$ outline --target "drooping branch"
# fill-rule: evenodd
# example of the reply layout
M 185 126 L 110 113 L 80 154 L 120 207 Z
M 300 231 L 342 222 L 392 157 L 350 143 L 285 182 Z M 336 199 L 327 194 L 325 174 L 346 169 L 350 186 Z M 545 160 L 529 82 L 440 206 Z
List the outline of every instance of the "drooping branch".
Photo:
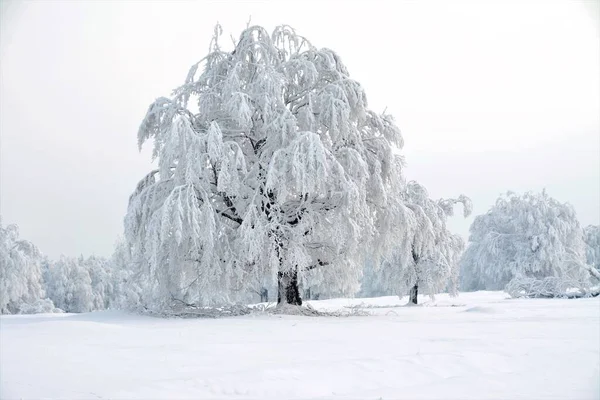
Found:
M 585 268 L 590 274 L 592 276 L 598 280 L 600 280 L 600 271 L 596 270 L 593 266 L 587 265 L 585 265 Z
M 224 192 L 218 192 L 227 208 L 229 210 L 233 213 L 233 215 L 229 214 L 224 211 L 216 211 L 221 215 L 241 225 L 243 221 L 243 219 L 237 215 L 237 210 L 230 197 Z M 213 165 L 212 169 L 214 177 L 214 183 L 215 187 L 218 187 L 218 178 L 216 170 Z

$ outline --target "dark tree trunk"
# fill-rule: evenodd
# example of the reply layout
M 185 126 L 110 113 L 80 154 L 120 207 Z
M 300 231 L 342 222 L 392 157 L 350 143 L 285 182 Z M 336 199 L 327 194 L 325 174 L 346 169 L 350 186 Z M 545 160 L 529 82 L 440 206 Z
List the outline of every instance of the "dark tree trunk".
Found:
M 412 288 L 411 288 L 409 296 L 409 304 L 411 303 L 416 305 L 417 303 L 418 305 L 418 287 L 419 281 L 417 276 L 417 280 Z M 414 244 L 413 244 L 411 249 L 412 251 L 412 255 L 415 266 L 418 265 L 420 259 L 420 255 L 419 254 L 416 250 Z
M 263 287 L 260 293 L 261 301 L 262 302 L 268 302 L 268 289 L 264 288 Z
M 298 305 L 298 306 L 302 305 L 302 300 L 300 294 L 298 282 L 298 276 L 297 271 L 289 271 L 285 272 L 278 272 L 278 304 L 283 304 Z
M 409 297 L 410 295 L 409 302 L 409 303 L 416 304 L 414 305 L 418 304 L 418 298 L 417 300 L 418 292 L 418 283 L 417 283 L 411 288 L 410 292 Z

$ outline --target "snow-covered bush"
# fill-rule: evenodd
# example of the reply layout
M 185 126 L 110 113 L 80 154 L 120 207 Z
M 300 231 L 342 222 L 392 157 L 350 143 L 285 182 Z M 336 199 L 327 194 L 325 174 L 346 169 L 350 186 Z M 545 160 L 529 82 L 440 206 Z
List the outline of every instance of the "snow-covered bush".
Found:
M 587 287 L 581 287 L 580 282 L 566 278 L 553 276 L 542 278 L 534 278 L 521 275 L 516 275 L 506 286 L 505 291 L 512 297 L 517 298 L 521 297 L 534 298 L 547 298 L 560 297 L 564 298 L 583 297 L 597 295 L 596 290 L 591 290 Z
M 485 214 L 476 217 L 470 229 L 469 244 L 461 262 L 461 285 L 464 290 L 503 290 L 511 280 L 516 279 L 507 289 L 512 293 L 517 294 L 531 289 L 530 295 L 559 296 L 564 294 L 566 289 L 576 289 L 584 291 L 590 286 L 591 271 L 586 265 L 585 243 L 583 239 L 583 232 L 572 206 L 558 202 L 544 191 L 540 194 L 528 193 L 520 196 L 510 192 L 499 198 L 494 206 Z
M 140 146 L 151 138 L 159 167 L 145 177 L 131 196 L 126 219 L 126 239 L 132 251 L 133 280 L 141 289 L 141 303 L 152 309 L 168 308 L 176 303 L 210 305 L 226 303 L 247 295 L 250 286 L 266 280 L 277 284 L 279 303 L 301 304 L 300 287 L 309 280 L 317 281 L 333 293 L 356 293 L 366 252 L 381 253 L 402 240 L 407 233 L 401 221 L 404 208 L 397 193 L 403 188 L 400 157 L 394 155 L 392 146 L 403 147 L 402 137 L 392 118 L 369 110 L 363 87 L 351 78 L 339 55 L 328 49 L 318 49 L 287 26 L 277 27 L 271 35 L 262 27 L 254 26 L 243 31 L 232 52 L 223 50 L 219 41 L 221 29 L 217 26 L 209 55 L 192 67 L 183 85 L 176 89 L 172 98 L 161 97 L 150 106 L 138 132 Z
M 0 220 L 0 310 L 1 314 L 10 313 L 19 313 L 23 305 L 35 303 L 44 297 L 41 279 L 41 254 L 35 245 L 28 241 L 19 239 L 18 225 L 10 225 L 3 227 Z
M 39 299 L 31 303 L 22 303 L 19 308 L 19 314 L 27 314 L 50 313 L 61 313 L 64 311 L 59 308 L 55 307 L 54 303 L 50 299 L 46 298 L 47 299 Z

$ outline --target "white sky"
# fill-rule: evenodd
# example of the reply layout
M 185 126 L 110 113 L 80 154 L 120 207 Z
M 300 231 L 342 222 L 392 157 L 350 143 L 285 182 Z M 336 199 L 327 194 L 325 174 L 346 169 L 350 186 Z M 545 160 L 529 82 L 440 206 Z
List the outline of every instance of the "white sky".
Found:
M 396 1 L 280 1 L 276 2 L 222 1 L 174 2 L 144 1 L 0 1 L 0 212 L 3 224 L 18 223 L 23 237 L 33 241 L 48 256 L 89 254 L 110 255 L 114 241 L 120 233 L 129 195 L 150 166 L 149 151 L 137 152 L 136 131 L 150 102 L 182 83 L 190 66 L 206 55 L 215 22 L 220 21 L 227 35 L 238 36 L 249 20 L 270 29 L 285 22 L 319 47 L 330 47 L 341 55 L 353 78 L 364 85 L 372 109 L 393 113 L 404 134 L 408 179 L 416 179 L 428 187 L 432 197 L 450 197 L 463 193 L 473 198 L 475 215 L 486 212 L 500 193 L 510 190 L 519 192 L 546 188 L 553 197 L 574 204 L 582 224 L 600 224 L 600 33 L 597 1 L 408 2 Z M 450 228 L 466 236 L 472 219 L 452 218 Z

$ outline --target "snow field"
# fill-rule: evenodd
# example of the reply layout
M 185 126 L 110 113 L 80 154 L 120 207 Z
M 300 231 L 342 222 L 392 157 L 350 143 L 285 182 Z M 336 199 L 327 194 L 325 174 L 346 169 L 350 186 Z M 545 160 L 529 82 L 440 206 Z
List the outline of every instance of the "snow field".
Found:
M 600 299 L 551 300 L 515 300 L 500 292 L 462 293 L 457 299 L 440 294 L 434 303 L 426 297 L 421 298 L 422 306 L 404 307 L 407 298 L 339 299 L 309 302 L 317 309 L 338 310 L 361 303 L 372 315 L 359 317 L 310 317 L 261 314 L 223 319 L 162 319 L 111 311 L 76 314 L 0 316 L 0 398 L 140 399 L 404 399 L 598 399 L 600 395 Z

